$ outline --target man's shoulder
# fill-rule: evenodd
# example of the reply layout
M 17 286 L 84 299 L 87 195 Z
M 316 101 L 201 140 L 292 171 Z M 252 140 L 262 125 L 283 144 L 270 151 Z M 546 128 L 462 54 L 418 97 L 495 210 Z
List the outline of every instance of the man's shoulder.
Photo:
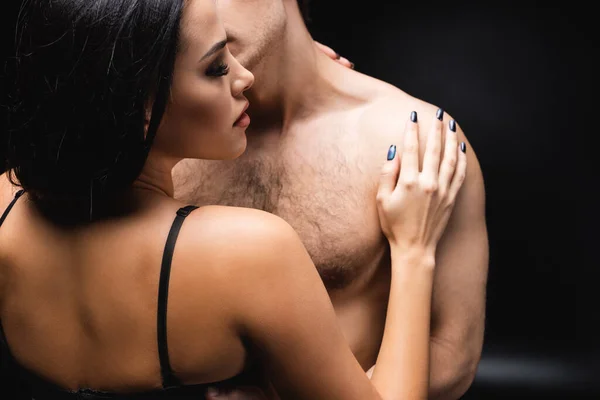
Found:
M 432 121 L 436 114 L 438 109 L 443 107 L 431 103 L 413 96 L 406 92 L 390 84 L 374 79 L 373 86 L 377 88 L 369 100 L 364 106 L 360 121 L 360 130 L 374 139 L 380 138 L 383 140 L 396 136 L 403 133 L 406 123 L 409 119 L 411 112 L 415 111 L 418 115 L 420 130 L 423 132 L 427 132 Z
M 392 85 L 374 78 L 367 77 L 368 80 L 362 82 L 370 87 L 368 100 L 363 104 L 357 126 L 358 131 L 368 146 L 377 146 L 375 150 L 380 151 L 380 146 L 395 144 L 403 138 L 406 125 L 413 111 L 417 113 L 419 129 L 419 135 L 422 140 L 423 144 L 440 108 L 444 111 L 443 118 L 444 123 L 448 125 L 451 120 L 455 120 L 459 139 L 470 146 L 460 123 L 460 116 L 456 116 L 442 104 L 433 104 L 424 99 L 418 98 Z M 425 150 L 422 145 L 420 150 Z
M 359 133 L 368 135 L 372 141 L 380 137 L 383 141 L 388 136 L 403 132 L 405 123 L 409 118 L 411 112 L 415 111 L 419 114 L 420 125 L 424 126 L 434 118 L 439 106 L 430 103 L 423 99 L 418 98 L 389 83 L 368 75 L 356 71 L 342 70 L 341 77 L 336 77 L 337 84 L 344 82 L 338 88 L 338 93 L 342 92 L 341 99 L 336 104 L 347 104 L 347 120 L 352 122 L 352 129 L 358 129 Z
M 416 111 L 418 119 L 421 156 L 424 152 L 426 140 L 439 109 L 444 110 L 443 121 L 447 126 L 453 118 L 456 122 L 458 138 L 459 142 L 465 142 L 467 146 L 468 169 L 466 186 L 475 185 L 478 191 L 483 184 L 482 174 L 478 160 L 474 150 L 471 146 L 460 124 L 460 117 L 453 115 L 442 105 L 433 104 L 423 99 L 418 98 L 390 84 L 373 78 L 363 82 L 371 88 L 369 98 L 361 108 L 361 113 L 357 127 L 363 146 L 364 151 L 374 156 L 386 155 L 390 145 L 399 143 L 403 140 L 406 125 L 409 120 L 411 112 Z

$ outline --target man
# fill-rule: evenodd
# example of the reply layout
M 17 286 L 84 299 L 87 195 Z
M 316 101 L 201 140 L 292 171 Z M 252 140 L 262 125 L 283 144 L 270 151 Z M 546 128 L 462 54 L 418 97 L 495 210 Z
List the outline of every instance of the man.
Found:
M 246 153 L 234 161 L 185 161 L 175 170 L 176 198 L 199 205 L 216 204 L 257 208 L 279 215 L 294 227 L 304 242 L 328 290 L 347 341 L 366 372 L 375 365 L 384 327 L 390 284 L 388 246 L 379 226 L 375 195 L 381 167 L 390 144 L 402 145 L 402 128 L 411 111 L 417 111 L 421 136 L 427 133 L 438 108 L 414 98 L 392 86 L 340 65 L 318 49 L 308 31 L 296 0 L 218 0 L 228 36 L 230 50 L 256 77 L 255 85 L 249 93 L 251 124 L 247 131 L 248 144 Z M 487 229 L 485 224 L 483 179 L 477 159 L 459 126 L 459 141 L 467 142 L 468 172 L 448 227 L 438 247 L 432 311 L 430 399 L 457 399 L 468 389 L 474 377 L 482 349 L 488 257 Z M 452 117 L 440 111 L 439 115 L 447 124 Z

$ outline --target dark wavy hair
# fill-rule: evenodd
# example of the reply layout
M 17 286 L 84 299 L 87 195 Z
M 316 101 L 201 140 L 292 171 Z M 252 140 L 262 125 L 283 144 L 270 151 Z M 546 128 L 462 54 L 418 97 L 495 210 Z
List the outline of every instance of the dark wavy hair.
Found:
M 13 72 L 14 86 L 10 100 L 6 148 L 6 169 L 12 182 L 26 190 L 39 207 L 53 214 L 64 212 L 83 218 L 91 215 L 92 204 L 125 191 L 140 174 L 168 101 L 179 37 L 184 0 L 24 0 L 17 24 L 16 46 L 17 50 Z M 151 107 L 149 129 L 145 131 L 148 115 L 147 108 Z

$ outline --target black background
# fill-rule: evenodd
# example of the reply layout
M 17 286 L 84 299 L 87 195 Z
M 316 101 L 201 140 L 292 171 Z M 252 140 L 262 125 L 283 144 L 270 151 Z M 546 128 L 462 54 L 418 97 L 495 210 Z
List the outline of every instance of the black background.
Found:
M 598 180 L 596 137 L 600 137 L 596 74 L 598 70 L 597 19 L 592 3 L 565 2 L 552 8 L 508 3 L 479 5 L 455 3 L 437 4 L 429 2 L 359 2 L 314 0 L 310 29 L 316 39 L 332 47 L 355 63 L 357 70 L 393 84 L 412 95 L 444 108 L 460 123 L 478 156 L 485 180 L 487 202 L 486 209 L 490 243 L 490 261 L 485 344 L 480 370 L 473 386 L 464 398 L 567 398 L 600 396 L 600 347 L 597 343 L 600 299 L 597 283 L 599 263 L 596 258 L 598 219 L 595 191 Z M 1 4 L 2 35 L 9 43 L 13 34 L 17 1 Z M 12 49 L 5 44 L 3 54 L 9 55 Z

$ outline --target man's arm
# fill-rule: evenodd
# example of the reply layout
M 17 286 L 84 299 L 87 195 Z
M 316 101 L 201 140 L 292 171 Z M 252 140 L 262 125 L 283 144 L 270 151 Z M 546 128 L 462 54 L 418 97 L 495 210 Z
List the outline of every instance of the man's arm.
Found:
M 476 156 L 457 121 L 458 140 L 467 143 L 467 175 L 446 230 L 438 246 L 436 257 L 436 272 L 433 291 L 431 331 L 430 398 L 435 400 L 458 399 L 471 386 L 480 358 L 482 349 L 485 317 L 485 294 L 488 266 L 488 242 L 485 218 L 485 197 L 482 173 Z M 426 135 L 437 111 L 436 107 L 399 92 L 399 94 L 378 102 L 365 114 L 363 131 L 373 145 L 373 156 L 385 153 L 389 145 L 401 143 L 402 137 L 398 122 L 404 114 L 409 115 L 410 111 L 417 110 L 421 140 Z M 448 124 L 451 118 L 448 114 L 444 114 L 444 123 Z
M 436 256 L 437 266 L 433 292 L 431 335 L 431 370 L 430 399 L 457 399 L 465 393 L 473 381 L 481 355 L 483 341 L 485 320 L 485 302 L 487 275 L 489 259 L 487 230 L 485 219 L 485 198 L 482 174 L 475 154 L 472 148 L 467 144 L 468 162 L 467 175 L 446 230 L 439 244 Z M 460 141 L 468 142 L 459 126 L 458 132 Z

